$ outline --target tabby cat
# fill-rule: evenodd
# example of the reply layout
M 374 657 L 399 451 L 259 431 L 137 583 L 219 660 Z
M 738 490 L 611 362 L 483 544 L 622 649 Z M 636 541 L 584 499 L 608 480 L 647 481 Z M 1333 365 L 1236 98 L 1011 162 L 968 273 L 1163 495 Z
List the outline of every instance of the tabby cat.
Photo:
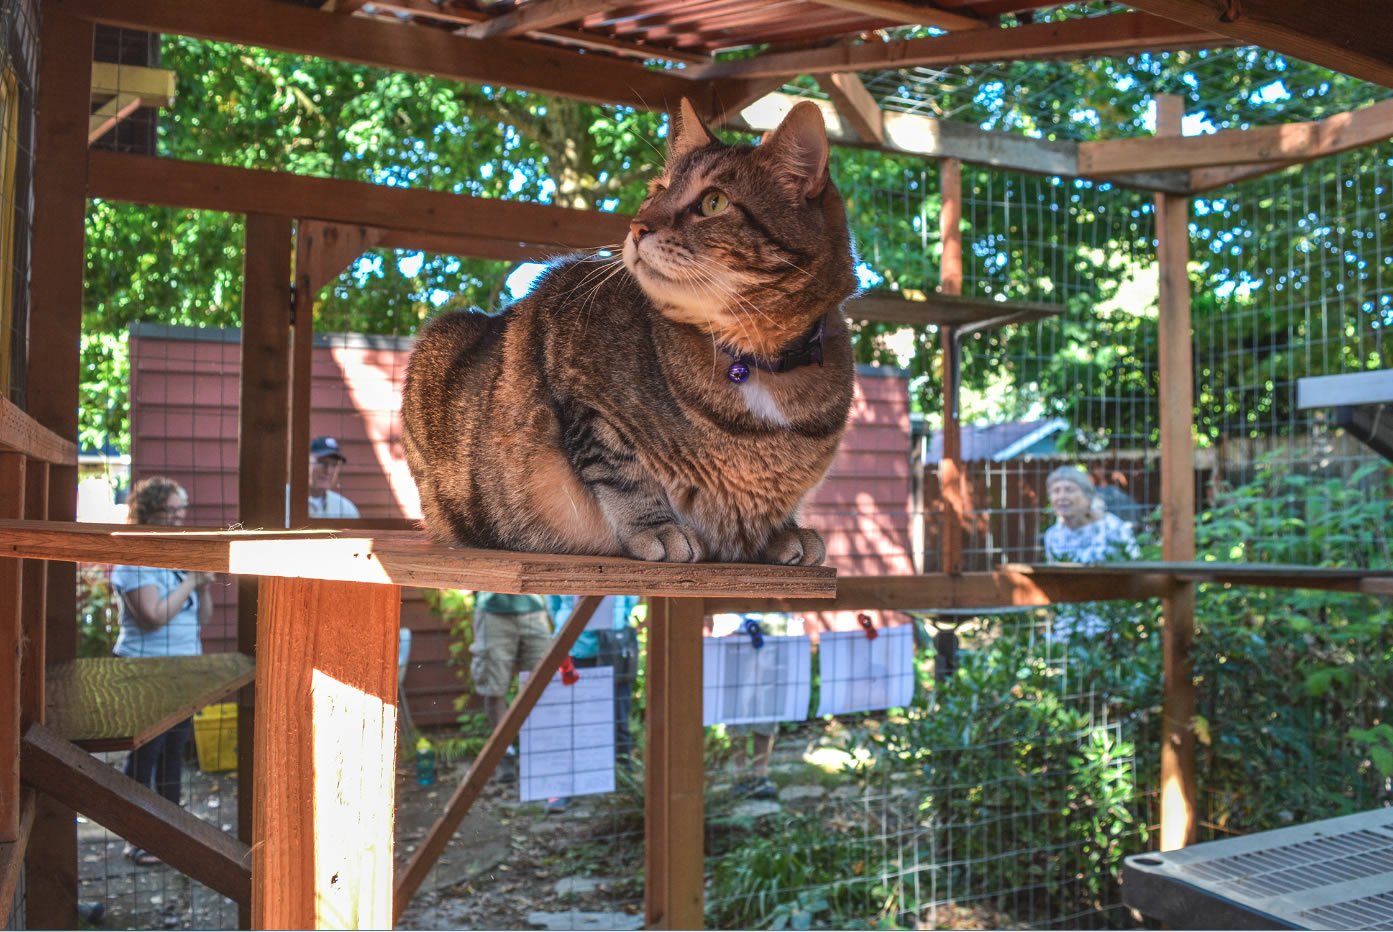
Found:
M 674 119 L 665 168 L 630 224 L 621 258 L 573 257 L 553 263 L 525 297 L 494 317 L 476 311 L 443 313 L 421 331 L 408 367 L 403 400 L 405 452 L 420 493 L 426 527 L 437 539 L 466 546 L 635 557 L 652 561 L 732 561 L 819 564 L 827 552 L 820 534 L 796 523 L 800 504 L 831 464 L 847 420 L 853 385 L 853 358 L 841 304 L 857 286 L 842 199 L 828 177 L 828 146 L 822 115 L 812 102 L 799 103 L 759 146 L 727 145 L 717 139 L 683 100 L 680 121 Z

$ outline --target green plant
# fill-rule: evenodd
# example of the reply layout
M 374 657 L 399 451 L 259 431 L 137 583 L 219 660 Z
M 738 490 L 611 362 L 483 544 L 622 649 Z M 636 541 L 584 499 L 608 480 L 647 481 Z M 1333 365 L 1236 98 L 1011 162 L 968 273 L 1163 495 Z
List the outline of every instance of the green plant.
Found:
M 78 657 L 111 657 L 119 632 L 119 602 L 111 587 L 108 574 L 110 568 L 103 564 L 79 564 L 77 582 L 78 630 L 79 634 Z

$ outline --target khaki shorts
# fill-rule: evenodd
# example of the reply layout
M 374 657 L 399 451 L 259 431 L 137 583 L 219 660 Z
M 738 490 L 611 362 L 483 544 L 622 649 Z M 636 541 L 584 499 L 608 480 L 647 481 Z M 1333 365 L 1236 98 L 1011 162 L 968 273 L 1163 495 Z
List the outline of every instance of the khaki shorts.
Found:
M 504 697 L 515 673 L 519 670 L 531 670 L 543 655 L 552 638 L 552 625 L 548 612 L 536 612 L 517 614 L 496 614 L 484 612 L 477 615 L 474 622 L 474 640 L 472 646 L 471 674 L 476 694 L 487 697 Z

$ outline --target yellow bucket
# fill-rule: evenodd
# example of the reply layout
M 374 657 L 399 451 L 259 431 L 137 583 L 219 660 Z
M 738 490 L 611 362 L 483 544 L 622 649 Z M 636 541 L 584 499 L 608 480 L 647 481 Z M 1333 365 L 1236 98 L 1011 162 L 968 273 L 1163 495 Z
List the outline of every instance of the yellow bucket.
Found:
M 237 768 L 237 707 L 235 703 L 222 703 L 208 706 L 196 713 L 194 717 L 194 728 L 199 767 L 204 772 L 228 771 Z

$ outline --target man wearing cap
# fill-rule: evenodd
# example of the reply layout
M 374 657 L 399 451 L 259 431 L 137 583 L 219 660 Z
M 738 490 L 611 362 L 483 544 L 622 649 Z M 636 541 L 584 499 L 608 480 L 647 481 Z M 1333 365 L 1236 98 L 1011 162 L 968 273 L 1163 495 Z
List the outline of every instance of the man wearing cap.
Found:
M 346 460 L 335 437 L 322 436 L 312 439 L 310 447 L 309 492 L 309 517 L 314 518 L 360 518 L 359 511 L 353 503 L 333 488 L 338 485 L 342 467 Z
M 1088 474 L 1078 467 L 1064 466 L 1053 471 L 1047 479 L 1046 490 L 1057 520 L 1044 534 L 1045 559 L 1052 562 L 1093 563 L 1137 559 L 1139 551 L 1131 526 L 1106 510 Z M 1107 624 L 1101 615 L 1082 606 L 1062 607 L 1056 614 L 1053 632 L 1057 638 L 1077 634 L 1092 636 L 1105 632 Z

